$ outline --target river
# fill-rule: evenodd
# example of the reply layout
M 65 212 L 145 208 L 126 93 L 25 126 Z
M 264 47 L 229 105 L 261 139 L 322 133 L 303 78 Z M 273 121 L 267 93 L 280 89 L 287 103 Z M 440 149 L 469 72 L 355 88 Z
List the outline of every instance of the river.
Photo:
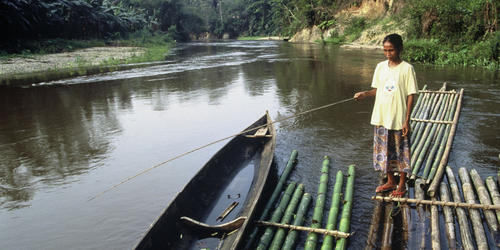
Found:
M 269 41 L 230 41 L 224 42 L 177 44 L 163 65 L 39 84 L 26 88 L 1 88 L 0 94 L 0 249 L 129 249 L 137 242 L 174 196 L 192 176 L 224 143 L 219 143 L 159 167 L 89 201 L 92 197 L 130 177 L 172 157 L 220 138 L 236 133 L 261 116 L 268 110 L 273 118 L 277 119 L 319 106 L 352 97 L 354 92 L 368 89 L 376 63 L 384 59 L 382 51 L 350 49 L 327 46 Z M 350 240 L 350 249 L 364 248 L 374 202 L 368 199 L 374 194 L 378 176 L 371 167 L 372 128 L 369 122 L 373 99 L 346 103 L 299 117 L 277 125 L 278 134 L 275 158 L 279 172 L 283 169 L 291 151 L 297 148 L 299 162 L 290 179 L 306 184 L 306 191 L 316 195 L 323 155 L 332 157 L 330 172 L 346 170 L 348 165 L 356 164 L 357 170 L 351 231 L 357 232 Z M 450 167 L 475 167 L 483 177 L 496 174 L 499 169 L 500 137 L 500 72 L 473 68 L 424 66 L 416 64 L 415 68 L 420 88 L 426 83 L 430 89 L 438 89 L 445 81 L 451 89 L 465 88 L 463 107 L 449 162 Z M 335 178 L 331 173 L 330 185 Z

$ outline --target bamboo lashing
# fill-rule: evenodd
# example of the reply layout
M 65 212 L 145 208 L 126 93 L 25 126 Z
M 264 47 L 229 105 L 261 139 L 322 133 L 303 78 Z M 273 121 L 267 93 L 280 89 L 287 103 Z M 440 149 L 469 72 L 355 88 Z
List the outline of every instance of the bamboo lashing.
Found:
M 448 135 L 448 139 L 445 151 L 437 170 L 436 174 L 434 176 L 427 192 L 428 192 L 429 196 L 434 197 L 439 184 L 441 181 L 448 159 L 449 153 L 451 149 L 452 144 L 457 125 L 461 107 L 463 97 L 463 93 L 464 89 L 462 88 L 460 92 L 459 98 L 454 117 L 453 121 L 454 123 L 451 128 L 450 134 Z M 430 178 L 427 182 L 428 183 L 430 182 Z
M 416 204 L 433 205 L 441 206 L 456 207 L 467 208 L 472 209 L 495 210 L 500 210 L 500 205 L 487 205 L 474 203 L 474 204 L 469 203 L 457 202 L 451 202 L 427 200 L 408 198 L 387 197 L 379 196 L 372 196 L 372 200 L 387 202 L 396 202 Z
M 351 236 L 351 233 L 346 233 L 334 230 L 328 230 L 319 228 L 315 228 L 285 224 L 276 223 L 264 221 L 257 221 L 256 224 L 260 226 L 275 227 L 283 228 L 288 229 L 300 231 L 304 231 L 312 233 L 316 233 L 326 235 L 328 235 L 339 238 L 347 238 Z
M 411 121 L 420 122 L 430 123 L 445 124 L 452 124 L 455 122 L 451 121 L 437 120 L 418 119 L 416 118 L 411 118 Z
M 449 91 L 439 90 L 420 90 L 419 93 L 429 93 L 446 94 L 459 94 L 454 90 Z

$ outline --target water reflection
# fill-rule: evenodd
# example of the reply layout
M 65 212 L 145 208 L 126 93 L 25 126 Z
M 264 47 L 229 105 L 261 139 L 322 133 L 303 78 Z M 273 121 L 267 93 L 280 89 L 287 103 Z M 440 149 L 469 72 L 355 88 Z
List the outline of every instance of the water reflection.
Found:
M 164 64 L 136 70 L 61 81 L 54 85 L 24 89 L 0 89 L 0 209 L 10 212 L 0 214 L 5 230 L 0 227 L 0 248 L 92 248 L 129 248 L 161 212 L 171 198 L 218 148 L 210 148 L 136 179 L 109 194 L 104 198 L 85 204 L 87 198 L 144 169 L 175 155 L 238 131 L 263 114 L 267 108 L 275 120 L 316 107 L 351 97 L 354 92 L 369 89 L 374 67 L 384 56 L 378 51 L 349 50 L 326 46 L 272 42 L 233 42 L 180 44 Z M 372 205 L 370 200 L 377 178 L 371 167 L 371 128 L 369 120 L 373 99 L 343 104 L 286 121 L 278 125 L 278 138 L 275 156 L 278 169 L 282 170 L 292 149 L 299 149 L 299 163 L 291 178 L 306 185 L 307 192 L 315 194 L 323 155 L 332 156 L 331 173 L 346 169 L 349 164 L 357 164 L 357 174 L 353 213 L 352 228 L 357 233 L 350 243 L 352 249 L 364 247 Z M 443 68 L 415 65 L 420 87 L 427 83 L 433 90 L 446 81 L 452 89 L 465 88 L 464 106 L 449 165 L 477 167 L 482 176 L 494 174 L 498 170 L 499 134 L 500 81 L 498 72 L 470 69 Z M 30 226 L 31 218 L 39 218 L 38 227 Z M 30 239 L 16 239 L 20 234 L 31 234 Z M 52 228 L 46 232 L 40 228 Z
M 118 90 L 112 91 L 94 86 L 83 86 L 75 89 L 57 88 L 46 89 L 46 88 L 22 90 L 18 89 L 6 89 L 1 91 L 0 120 L 0 147 L 1 152 L 0 182 L 2 189 L 2 205 L 10 209 L 26 206 L 25 202 L 31 199 L 36 188 L 42 185 L 59 185 L 68 181 L 66 177 L 80 174 L 88 171 L 95 161 L 104 156 L 110 149 L 109 136 L 120 133 L 120 126 L 114 114 L 115 109 L 127 108 L 130 100 L 128 95 L 124 95 Z

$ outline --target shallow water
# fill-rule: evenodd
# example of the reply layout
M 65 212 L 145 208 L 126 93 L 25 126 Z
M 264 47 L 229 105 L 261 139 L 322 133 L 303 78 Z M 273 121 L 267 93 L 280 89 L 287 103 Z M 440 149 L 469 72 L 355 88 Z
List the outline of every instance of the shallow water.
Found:
M 380 51 L 342 49 L 327 46 L 294 44 L 270 41 L 230 41 L 232 42 L 178 44 L 163 65 L 40 84 L 32 88 L 0 90 L 0 249 L 119 249 L 132 248 L 173 197 L 191 177 L 224 143 L 217 144 L 150 171 L 93 200 L 88 199 L 131 176 L 176 155 L 223 137 L 237 133 L 269 110 L 274 120 L 319 106 L 348 98 L 356 91 L 368 89 L 376 63 L 384 59 Z M 351 231 L 357 232 L 348 245 L 352 249 L 364 248 L 374 203 L 370 200 L 379 178 L 371 166 L 372 128 L 369 121 L 373 99 L 356 102 L 350 102 L 292 119 L 277 125 L 278 136 L 275 157 L 279 172 L 283 169 L 291 151 L 299 150 L 298 164 L 290 179 L 306 184 L 306 191 L 316 195 L 323 155 L 332 157 L 330 184 L 333 189 L 334 175 L 338 169 L 345 171 L 350 163 L 357 166 Z M 484 178 L 499 171 L 500 135 L 500 73 L 477 69 L 415 65 L 420 88 L 425 84 L 435 90 L 445 82 L 453 89 L 465 88 L 464 101 L 449 163 L 454 169 L 463 166 L 477 169 Z

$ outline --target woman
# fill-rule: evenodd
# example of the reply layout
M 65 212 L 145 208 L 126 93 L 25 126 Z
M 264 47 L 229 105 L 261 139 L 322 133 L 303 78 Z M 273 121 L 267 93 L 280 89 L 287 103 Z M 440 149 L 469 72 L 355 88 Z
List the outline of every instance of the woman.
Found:
M 408 136 L 410 132 L 410 116 L 415 95 L 418 89 L 415 73 L 413 66 L 402 60 L 400 56 L 403 49 L 403 42 L 401 36 L 397 34 L 392 34 L 385 37 L 383 41 L 383 46 L 384 54 L 387 60 L 379 63 L 376 67 L 371 86 L 374 89 L 367 91 L 359 92 L 354 95 L 355 100 L 363 99 L 369 96 L 375 96 L 375 102 L 371 119 L 371 124 L 375 126 L 374 131 L 374 136 L 373 161 L 375 170 L 382 171 L 387 174 L 387 182 L 377 187 L 376 192 L 382 192 L 394 190 L 390 196 L 401 197 L 406 193 L 405 183 L 407 174 L 411 172 L 410 161 L 410 149 Z M 398 186 L 394 176 L 394 172 L 400 172 L 399 186 Z

